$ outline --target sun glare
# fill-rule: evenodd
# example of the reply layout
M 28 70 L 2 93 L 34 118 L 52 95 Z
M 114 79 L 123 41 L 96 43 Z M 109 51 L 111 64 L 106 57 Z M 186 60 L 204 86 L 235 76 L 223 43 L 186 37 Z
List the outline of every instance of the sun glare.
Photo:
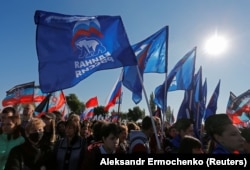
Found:
M 218 56 L 226 51 L 228 46 L 228 41 L 222 36 L 217 35 L 219 34 L 215 34 L 207 40 L 205 45 L 205 49 L 206 53 L 207 53 L 213 56 Z

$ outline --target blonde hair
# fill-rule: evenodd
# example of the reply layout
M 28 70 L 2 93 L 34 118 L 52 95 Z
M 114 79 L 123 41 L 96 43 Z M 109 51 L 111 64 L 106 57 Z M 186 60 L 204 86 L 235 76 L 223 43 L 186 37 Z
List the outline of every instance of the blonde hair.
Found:
M 32 118 L 27 124 L 25 128 L 25 129 L 27 133 L 30 129 L 34 128 L 38 128 L 42 126 L 44 129 L 45 125 L 44 121 L 40 118 L 36 117 L 37 118 Z

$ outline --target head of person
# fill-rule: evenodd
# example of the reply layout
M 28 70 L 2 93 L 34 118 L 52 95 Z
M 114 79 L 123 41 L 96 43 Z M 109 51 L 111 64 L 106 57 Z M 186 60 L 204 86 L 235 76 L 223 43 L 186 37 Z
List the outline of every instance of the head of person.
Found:
M 176 129 L 174 125 L 170 126 L 170 127 L 165 129 L 165 135 L 170 138 L 171 138 L 171 139 L 175 137 L 177 133 Z
M 31 119 L 27 124 L 25 128 L 25 134 L 27 138 L 30 142 L 33 145 L 37 145 L 39 143 L 43 136 L 44 132 L 45 125 L 44 121 L 40 118 L 34 117 L 36 118 Z
M 80 134 L 83 138 L 87 138 L 90 134 L 89 128 L 90 130 L 90 124 L 89 120 L 84 120 L 81 124 L 81 129 Z
M 189 119 L 185 118 L 180 118 L 182 119 L 178 119 L 174 125 L 174 126 L 178 133 L 181 137 L 182 138 L 187 135 L 194 136 L 194 132 L 193 121 Z
M 71 119 L 75 121 L 80 123 L 80 116 L 79 115 L 75 113 L 71 113 L 68 119 L 68 120 Z
M 141 129 L 145 134 L 147 137 L 150 137 L 154 134 L 153 121 L 156 125 L 156 123 L 155 119 L 150 117 L 151 116 L 147 116 L 145 117 L 144 117 L 142 121 L 142 125 Z
M 231 153 L 234 153 L 236 151 L 242 151 L 245 149 L 243 148 L 245 140 L 244 139 L 241 135 L 240 130 L 234 125 L 232 121 L 227 114 L 221 113 L 223 114 L 217 114 L 209 116 L 205 121 L 205 130 L 212 140 L 219 144 Z
M 14 116 L 10 116 L 5 119 L 4 120 L 2 125 L 2 129 L 3 133 L 8 135 L 8 140 L 13 139 L 15 139 L 19 137 L 20 135 L 21 137 L 21 129 L 20 131 L 21 120 L 19 116 L 20 115 L 12 115 Z
M 119 135 L 120 131 L 119 127 L 116 123 L 110 122 L 112 123 L 105 123 L 102 125 L 101 132 L 102 136 L 103 146 L 106 152 L 110 154 L 114 153 L 117 147 L 118 147 L 119 139 Z
M 56 126 L 56 133 L 62 137 L 66 136 L 65 135 L 65 121 L 59 121 Z
M 56 124 L 59 122 L 64 120 L 64 119 L 61 112 L 57 110 L 56 110 L 52 112 L 52 114 L 53 112 L 56 117 L 55 122 L 56 120 Z
M 93 121 L 92 127 L 94 140 L 95 142 L 103 140 L 102 139 L 102 134 L 101 130 L 104 123 L 106 123 L 106 122 L 102 120 L 98 120 L 94 122 Z
M 187 135 L 185 136 L 181 139 L 180 146 L 178 152 L 178 153 L 183 154 L 202 154 L 204 153 L 202 144 L 200 140 L 193 136 Z
M 65 126 L 65 135 L 68 139 L 72 139 L 75 138 L 75 137 L 80 135 L 80 123 L 72 119 L 70 119 L 66 121 Z
M 42 118 L 46 125 L 45 128 L 46 132 L 52 132 L 54 130 L 55 126 L 56 117 L 54 113 L 50 112 L 46 112 L 42 117 Z
M 128 136 L 128 129 L 126 125 L 122 124 L 120 125 L 119 126 L 119 131 L 120 129 L 119 138 L 119 142 L 123 142 L 127 140 Z
M 8 106 L 10 107 L 5 107 L 2 111 L 1 116 L 1 120 L 2 122 L 7 118 L 11 116 L 12 116 L 16 115 L 16 111 L 14 107 L 12 107 Z
M 35 109 L 35 105 L 33 103 L 29 103 L 29 104 L 24 105 L 23 112 L 23 118 L 24 120 L 28 120 L 33 117 L 33 116 Z
M 131 130 L 140 130 L 140 128 L 136 123 L 131 121 L 132 122 L 128 122 L 127 125 L 128 129 L 128 133 L 130 133 Z

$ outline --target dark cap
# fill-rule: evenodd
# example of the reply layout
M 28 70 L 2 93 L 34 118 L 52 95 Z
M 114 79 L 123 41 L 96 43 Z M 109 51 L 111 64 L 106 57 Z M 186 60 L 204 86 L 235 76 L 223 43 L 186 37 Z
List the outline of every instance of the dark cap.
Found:
M 48 112 L 45 114 L 45 118 L 46 117 L 50 119 L 56 119 L 56 117 L 54 113 Z

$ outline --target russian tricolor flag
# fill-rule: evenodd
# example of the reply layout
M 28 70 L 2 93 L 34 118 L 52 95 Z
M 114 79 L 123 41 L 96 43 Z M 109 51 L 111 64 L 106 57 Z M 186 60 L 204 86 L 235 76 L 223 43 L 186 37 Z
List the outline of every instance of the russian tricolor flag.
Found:
M 80 116 L 81 119 L 88 120 L 92 118 L 93 118 L 94 114 L 94 107 L 98 106 L 98 101 L 97 96 L 91 98 L 86 102 L 85 107 L 86 107 L 85 110 Z
M 123 71 L 122 71 L 118 79 L 112 89 L 107 99 L 106 100 L 106 105 L 104 109 L 106 111 L 107 111 L 116 104 L 118 103 L 122 103 L 120 102 L 120 98 L 122 93 L 122 83 Z

